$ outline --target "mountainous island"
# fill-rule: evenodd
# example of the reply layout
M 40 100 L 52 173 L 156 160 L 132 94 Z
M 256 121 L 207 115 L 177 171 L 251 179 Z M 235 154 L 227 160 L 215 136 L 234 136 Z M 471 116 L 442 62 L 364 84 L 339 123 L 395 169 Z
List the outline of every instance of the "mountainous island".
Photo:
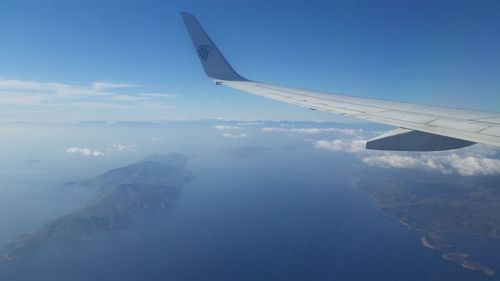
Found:
M 373 199 L 382 213 L 397 220 L 406 227 L 421 234 L 421 242 L 423 246 L 439 252 L 444 259 L 457 264 L 467 269 L 479 271 L 489 276 L 496 275 L 495 269 L 483 264 L 484 260 L 479 251 L 472 255 L 463 251 L 464 245 L 470 250 L 478 239 L 488 239 L 500 242 L 500 178 L 496 176 L 486 176 L 466 178 L 452 175 L 434 175 L 427 173 L 380 173 L 376 174 L 367 170 L 362 174 L 357 174 L 356 187 L 365 192 Z
M 131 216 L 135 213 L 156 209 L 165 208 L 180 197 L 182 188 L 191 178 L 191 174 L 186 168 L 188 157 L 173 153 L 162 156 L 153 156 L 134 164 L 109 171 L 99 176 L 79 184 L 84 188 L 94 188 L 97 194 L 94 199 L 75 211 L 45 224 L 37 231 L 31 234 L 22 234 L 8 244 L 6 253 L 2 255 L 2 260 L 7 261 L 16 260 L 21 258 L 44 245 L 58 241 L 81 240 L 87 240 L 101 233 L 122 229 L 129 225 Z

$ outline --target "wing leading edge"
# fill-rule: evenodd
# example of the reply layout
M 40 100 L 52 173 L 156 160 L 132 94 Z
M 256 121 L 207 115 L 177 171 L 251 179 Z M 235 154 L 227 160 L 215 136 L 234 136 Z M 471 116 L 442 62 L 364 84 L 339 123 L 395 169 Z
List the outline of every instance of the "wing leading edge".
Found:
M 485 112 L 426 105 L 350 96 L 297 89 L 252 81 L 241 76 L 233 69 L 193 15 L 182 12 L 182 16 L 195 48 L 205 72 L 217 85 L 222 85 L 260 96 L 316 110 L 324 111 L 389 125 L 401 128 L 367 142 L 367 149 L 417 151 L 430 151 L 455 149 L 478 143 L 500 146 L 500 113 Z

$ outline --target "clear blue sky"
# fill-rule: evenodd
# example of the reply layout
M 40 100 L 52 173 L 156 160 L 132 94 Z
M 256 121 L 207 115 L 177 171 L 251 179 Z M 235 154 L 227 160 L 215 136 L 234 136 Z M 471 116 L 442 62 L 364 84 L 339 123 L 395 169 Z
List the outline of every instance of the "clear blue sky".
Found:
M 202 118 L 337 120 L 334 115 L 309 111 L 212 85 L 203 73 L 179 15 L 181 9 L 195 14 L 216 43 L 237 70 L 247 78 L 291 86 L 347 94 L 462 107 L 492 111 L 500 111 L 500 1 L 243 1 L 171 0 L 167 1 L 55 0 L 0 0 L 0 121 L 25 120 L 159 119 Z

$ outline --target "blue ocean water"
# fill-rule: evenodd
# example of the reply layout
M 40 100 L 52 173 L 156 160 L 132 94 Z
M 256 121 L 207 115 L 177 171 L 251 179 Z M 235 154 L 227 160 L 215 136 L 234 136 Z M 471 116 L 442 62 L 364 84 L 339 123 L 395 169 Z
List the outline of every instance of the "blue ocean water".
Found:
M 0 280 L 70 281 L 75 280 L 315 280 L 490 280 L 481 274 L 463 269 L 440 258 L 438 254 L 421 246 L 417 234 L 407 230 L 396 222 L 381 215 L 368 197 L 350 187 L 347 159 L 332 159 L 321 154 L 306 157 L 299 151 L 291 153 L 274 149 L 262 157 L 238 159 L 228 154 L 227 158 L 210 161 L 201 155 L 191 160 L 190 167 L 195 177 L 184 189 L 181 199 L 169 209 L 137 215 L 129 229 L 100 236 L 92 241 L 58 243 L 43 248 L 24 260 L 0 265 Z

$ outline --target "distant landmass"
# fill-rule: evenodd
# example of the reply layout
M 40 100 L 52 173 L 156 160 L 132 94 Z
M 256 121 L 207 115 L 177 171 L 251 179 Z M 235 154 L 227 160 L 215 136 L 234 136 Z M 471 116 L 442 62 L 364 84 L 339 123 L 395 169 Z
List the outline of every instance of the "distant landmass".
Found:
M 122 229 L 129 226 L 131 214 L 144 211 L 164 208 L 180 197 L 182 187 L 191 179 L 191 173 L 185 168 L 188 158 L 182 155 L 171 153 L 173 154 L 152 156 L 140 162 L 127 166 L 111 170 L 101 175 L 79 184 L 87 188 L 94 188 L 97 192 L 96 197 L 81 208 L 69 214 L 44 224 L 36 233 L 19 235 L 15 240 L 8 243 L 6 253 L 2 255 L 3 260 L 16 260 L 21 258 L 42 246 L 52 242 L 74 240 L 85 240 L 90 239 L 96 235 L 105 232 Z M 71 182 L 65 185 L 74 185 L 77 183 Z
M 416 231 L 422 234 L 421 242 L 423 246 L 441 253 L 442 257 L 463 267 L 472 270 L 480 271 L 489 276 L 496 275 L 495 270 L 472 259 L 478 259 L 460 250 L 460 246 L 453 242 L 453 237 L 459 235 L 468 237 L 467 239 L 481 238 L 500 239 L 500 180 L 498 176 L 485 176 L 468 179 L 452 176 L 435 176 L 422 173 L 405 173 L 394 176 L 389 176 L 385 173 L 373 174 L 373 170 L 364 174 L 356 175 L 357 181 L 356 186 L 363 191 L 368 193 L 375 201 L 377 206 L 384 214 L 397 220 L 409 229 Z

